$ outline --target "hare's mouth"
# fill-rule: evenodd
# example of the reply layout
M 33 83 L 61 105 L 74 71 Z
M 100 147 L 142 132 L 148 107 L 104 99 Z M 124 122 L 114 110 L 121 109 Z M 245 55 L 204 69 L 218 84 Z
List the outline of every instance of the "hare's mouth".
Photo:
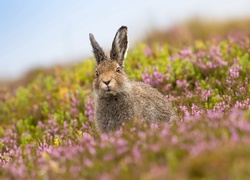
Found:
M 105 91 L 107 94 L 113 94 L 115 92 L 109 88 Z
M 107 95 L 116 95 L 116 92 L 110 88 L 108 88 L 103 92 Z

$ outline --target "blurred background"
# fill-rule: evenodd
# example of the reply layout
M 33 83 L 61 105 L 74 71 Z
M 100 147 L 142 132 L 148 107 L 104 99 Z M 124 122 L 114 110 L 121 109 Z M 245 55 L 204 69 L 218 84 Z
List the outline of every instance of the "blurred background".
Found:
M 88 37 L 90 32 L 94 34 L 98 42 L 105 50 L 109 50 L 115 33 L 121 25 L 125 25 L 129 27 L 130 46 L 132 47 L 141 42 L 145 42 L 149 44 L 157 42 L 161 43 L 167 42 L 174 46 L 187 45 L 191 43 L 193 39 L 205 39 L 218 34 L 228 32 L 240 30 L 250 32 L 250 0 L 212 0 L 208 1 L 194 0 L 180 0 L 176 1 L 168 0 L 139 0 L 135 1 L 129 0 L 120 2 L 112 0 L 103 1 L 99 0 L 90 1 L 42 0 L 28 0 L 24 1 L 16 0 L 0 0 L 0 82 L 4 83 L 10 81 L 17 80 L 26 75 L 32 76 L 32 72 L 50 68 L 56 65 L 65 66 L 82 61 L 93 55 Z

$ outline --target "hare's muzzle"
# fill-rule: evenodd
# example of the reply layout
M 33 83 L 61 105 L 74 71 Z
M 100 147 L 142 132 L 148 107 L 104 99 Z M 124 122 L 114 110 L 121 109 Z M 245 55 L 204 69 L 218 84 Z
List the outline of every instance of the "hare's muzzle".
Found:
M 103 83 L 107 85 L 108 86 L 111 80 L 103 80 Z
M 104 93 L 110 93 L 114 91 L 114 88 L 115 84 L 113 79 L 111 78 L 105 78 L 101 80 L 100 85 L 101 89 L 104 91 L 106 92 Z

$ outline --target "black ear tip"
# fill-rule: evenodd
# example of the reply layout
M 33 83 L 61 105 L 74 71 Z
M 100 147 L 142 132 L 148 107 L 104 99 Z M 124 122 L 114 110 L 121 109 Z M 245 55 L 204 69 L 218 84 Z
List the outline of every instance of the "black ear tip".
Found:
M 89 33 L 89 37 L 90 39 L 94 37 L 92 33 Z
M 93 34 L 91 33 L 89 33 L 89 39 L 93 45 L 93 43 L 96 43 L 96 41 Z
M 127 30 L 127 26 L 121 26 L 119 29 L 119 31 L 122 30 Z

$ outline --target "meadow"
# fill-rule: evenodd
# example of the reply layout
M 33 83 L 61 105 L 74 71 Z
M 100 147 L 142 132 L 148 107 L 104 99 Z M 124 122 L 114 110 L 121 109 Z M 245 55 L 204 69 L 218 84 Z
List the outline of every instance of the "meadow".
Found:
M 227 34 L 222 37 L 216 37 L 205 40 L 195 39 L 192 44 L 179 47 L 175 47 L 167 43 L 150 45 L 146 43 L 139 45 L 129 52 L 125 62 L 125 70 L 130 78 L 147 83 L 161 91 L 172 103 L 180 119 L 173 126 L 153 124 L 149 126 L 141 120 L 130 122 L 117 131 L 109 134 L 98 134 L 93 121 L 93 98 L 91 85 L 94 77 L 95 62 L 93 58 L 68 68 L 54 68 L 50 74 L 39 74 L 29 84 L 10 91 L 7 87 L 0 90 L 0 179 L 99 179 L 103 180 L 110 179 L 246 179 L 250 177 L 250 78 L 250 35 L 240 31 Z

